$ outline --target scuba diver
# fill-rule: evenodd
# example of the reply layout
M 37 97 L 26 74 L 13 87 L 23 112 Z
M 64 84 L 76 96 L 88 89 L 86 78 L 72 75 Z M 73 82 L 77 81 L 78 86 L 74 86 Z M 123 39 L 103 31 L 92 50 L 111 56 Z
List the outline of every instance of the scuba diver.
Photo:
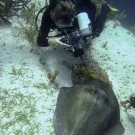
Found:
M 82 46 L 83 44 L 87 42 L 87 38 L 90 37 L 90 38 L 94 38 L 99 36 L 103 29 L 104 24 L 106 20 L 108 13 L 111 12 L 111 8 L 105 2 L 102 6 L 100 15 L 96 16 L 96 7 L 94 3 L 93 3 L 89 0 L 50 0 L 50 4 L 46 9 L 42 17 L 42 20 L 40 28 L 37 39 L 37 44 L 42 47 L 52 46 L 52 47 L 56 49 L 59 48 L 63 48 L 67 50 L 71 50 L 73 52 L 74 56 L 75 57 L 79 57 L 83 55 L 84 53 Z M 54 30 L 56 28 L 59 33 L 58 35 L 54 36 L 48 36 L 50 30 Z

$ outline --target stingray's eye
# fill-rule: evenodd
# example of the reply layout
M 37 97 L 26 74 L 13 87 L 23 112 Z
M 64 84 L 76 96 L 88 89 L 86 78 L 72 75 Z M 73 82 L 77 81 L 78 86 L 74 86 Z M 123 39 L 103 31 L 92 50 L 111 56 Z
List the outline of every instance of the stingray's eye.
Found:
M 105 98 L 104 101 L 106 104 L 109 104 L 109 99 L 107 98 Z
M 92 94 L 96 94 L 98 90 L 97 88 L 93 88 L 88 91 Z

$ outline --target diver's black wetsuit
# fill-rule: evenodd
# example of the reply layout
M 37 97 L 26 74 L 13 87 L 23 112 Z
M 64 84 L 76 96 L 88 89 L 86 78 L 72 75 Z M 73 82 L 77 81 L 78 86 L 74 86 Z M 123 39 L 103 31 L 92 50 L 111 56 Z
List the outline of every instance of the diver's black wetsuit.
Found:
M 51 19 L 50 12 L 56 7 L 53 5 L 51 6 L 49 6 L 44 13 L 42 19 L 40 30 L 37 40 L 37 44 L 42 47 L 46 47 L 49 46 L 47 37 L 48 37 L 49 32 L 51 28 L 53 29 L 57 28 L 61 32 L 63 36 L 68 33 L 69 33 L 74 30 L 78 28 L 79 28 L 78 25 L 77 18 L 74 19 L 74 22 L 72 27 L 67 28 L 63 28 L 61 29 L 56 26 L 54 21 Z M 82 3 L 77 5 L 76 7 L 77 11 L 77 14 L 82 12 L 86 12 L 88 15 L 91 21 L 92 25 L 92 34 L 93 38 L 99 36 L 100 33 L 102 32 L 104 23 L 105 23 L 107 15 L 110 10 L 108 6 L 106 5 L 108 4 L 105 4 L 102 6 L 101 13 L 98 17 L 95 17 L 96 12 L 96 8 L 94 3 L 90 2 L 89 3 L 85 4 L 87 3 Z M 66 29 L 66 34 L 65 32 Z

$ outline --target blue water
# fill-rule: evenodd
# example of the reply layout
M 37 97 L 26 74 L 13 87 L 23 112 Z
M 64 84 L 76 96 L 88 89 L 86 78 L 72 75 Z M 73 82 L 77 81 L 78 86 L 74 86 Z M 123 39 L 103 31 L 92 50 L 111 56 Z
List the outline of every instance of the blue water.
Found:
M 105 0 L 106 2 L 112 6 L 113 6 L 119 9 L 120 12 L 118 13 L 120 13 L 125 10 L 125 14 L 127 14 L 127 17 L 125 19 L 121 20 L 120 21 L 123 26 L 127 28 L 129 28 L 134 25 L 135 25 L 135 0 Z

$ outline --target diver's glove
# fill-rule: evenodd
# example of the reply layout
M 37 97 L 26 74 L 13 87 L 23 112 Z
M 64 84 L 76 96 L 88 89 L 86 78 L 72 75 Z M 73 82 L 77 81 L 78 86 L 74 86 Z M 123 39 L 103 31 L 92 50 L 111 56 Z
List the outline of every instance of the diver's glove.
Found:
M 84 53 L 83 49 L 76 49 L 73 53 L 75 58 L 79 57 L 83 55 L 84 55 Z
M 103 31 L 103 23 L 101 23 L 96 17 L 94 21 L 92 24 L 92 38 L 99 37 L 101 32 Z
M 92 33 L 92 39 L 96 37 L 99 37 L 100 35 L 100 33 L 95 31 L 95 32 Z

